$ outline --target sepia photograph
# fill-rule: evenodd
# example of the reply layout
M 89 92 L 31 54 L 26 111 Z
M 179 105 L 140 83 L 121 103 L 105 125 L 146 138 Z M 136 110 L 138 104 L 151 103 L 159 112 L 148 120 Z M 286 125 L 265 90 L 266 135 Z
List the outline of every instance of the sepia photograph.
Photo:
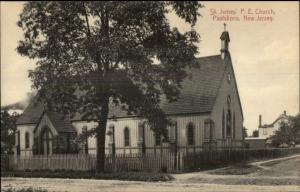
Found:
M 300 124 L 299 1 L 86 1 L 0 1 L 1 101 L 1 192 L 160 192 L 200 192 L 300 192 Z

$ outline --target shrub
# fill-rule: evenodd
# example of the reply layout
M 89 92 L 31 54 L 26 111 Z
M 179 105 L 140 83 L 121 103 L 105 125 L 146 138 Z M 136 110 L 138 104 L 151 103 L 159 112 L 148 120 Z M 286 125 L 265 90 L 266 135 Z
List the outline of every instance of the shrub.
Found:
M 34 189 L 30 187 L 31 188 L 23 189 L 18 189 L 18 190 L 10 188 L 6 189 L 1 189 L 2 192 L 47 192 L 47 190 L 38 189 Z

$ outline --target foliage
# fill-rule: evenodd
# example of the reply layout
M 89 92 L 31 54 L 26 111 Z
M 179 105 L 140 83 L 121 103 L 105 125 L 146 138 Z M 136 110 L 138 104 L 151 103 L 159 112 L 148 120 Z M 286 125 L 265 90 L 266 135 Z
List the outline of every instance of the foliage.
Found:
M 11 115 L 5 110 L 1 110 L 1 154 L 6 153 L 12 154 L 12 148 L 15 143 L 15 142 L 16 122 L 19 115 L 20 114 L 14 113 Z
M 47 192 L 47 190 L 45 189 L 36 189 L 29 187 L 30 188 L 18 189 L 9 188 L 7 189 L 1 189 L 1 191 L 6 192 Z
M 82 118 L 95 119 L 99 122 L 95 132 L 97 138 L 98 158 L 97 169 L 104 169 L 104 155 L 105 133 L 108 115 L 112 106 L 117 105 L 129 114 L 135 114 L 147 120 L 147 124 L 157 133 L 167 136 L 166 126 L 170 123 L 159 104 L 163 98 L 170 102 L 177 100 L 182 80 L 186 75 L 184 68 L 192 64 L 197 50 L 196 44 L 200 37 L 193 29 L 199 15 L 198 10 L 202 5 L 195 1 L 168 2 L 162 1 L 138 2 L 73 2 L 41 1 L 39 2 L 27 2 L 21 14 L 18 24 L 24 31 L 24 39 L 20 41 L 17 50 L 21 55 L 38 60 L 36 69 L 29 73 L 33 83 L 33 87 L 39 90 L 39 95 L 47 104 L 48 109 L 62 113 L 72 115 L 76 112 L 83 114 Z M 166 15 L 172 12 L 191 25 L 191 29 L 183 34 L 176 28 L 171 27 Z
M 252 134 L 252 137 L 259 137 L 259 131 L 258 130 L 254 130 Z
M 272 141 L 272 145 L 277 146 L 278 146 L 281 144 L 285 144 L 289 145 L 293 143 L 299 144 L 300 142 L 300 114 L 299 114 L 294 117 L 290 116 L 287 122 L 283 121 L 281 122 L 279 130 L 276 131 L 274 135 L 270 137 L 271 141 Z

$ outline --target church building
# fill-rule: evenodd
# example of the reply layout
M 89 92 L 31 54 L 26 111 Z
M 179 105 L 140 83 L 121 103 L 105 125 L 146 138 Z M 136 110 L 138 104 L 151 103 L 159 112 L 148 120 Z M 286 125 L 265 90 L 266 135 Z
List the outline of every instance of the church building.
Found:
M 170 119 L 174 122 L 172 126 L 168 127 L 169 140 L 165 140 L 153 132 L 142 119 L 137 116 L 128 116 L 126 112 L 116 107 L 111 107 L 107 124 L 106 145 L 106 153 L 126 154 L 133 153 L 153 153 L 158 154 L 166 152 L 182 152 L 186 153 L 204 150 L 234 148 L 239 148 L 244 146 L 243 131 L 243 113 L 236 80 L 229 49 L 229 45 L 230 39 L 228 31 L 225 30 L 221 35 L 221 54 L 197 58 L 195 63 L 199 66 L 186 69 L 188 75 L 182 82 L 182 89 L 177 101 L 170 103 L 162 100 L 161 107 Z M 42 154 L 46 155 L 68 153 L 81 153 L 96 154 L 96 141 L 95 137 L 86 137 L 80 143 L 76 142 L 76 138 L 80 135 L 84 135 L 89 130 L 96 127 L 97 122 L 83 120 L 80 115 L 70 118 L 62 118 L 62 115 L 49 111 L 45 111 L 42 104 L 36 96 L 17 121 L 16 146 L 16 154 L 23 156 L 28 156 L 38 154 Z

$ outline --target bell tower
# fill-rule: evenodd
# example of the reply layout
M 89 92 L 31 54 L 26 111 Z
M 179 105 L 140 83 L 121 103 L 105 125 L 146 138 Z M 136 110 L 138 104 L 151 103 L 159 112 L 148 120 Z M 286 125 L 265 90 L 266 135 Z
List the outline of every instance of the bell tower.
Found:
M 224 30 L 220 37 L 221 41 L 221 58 L 224 59 L 225 57 L 229 52 L 229 45 L 230 39 L 229 34 L 226 30 L 226 25 L 224 22 Z

